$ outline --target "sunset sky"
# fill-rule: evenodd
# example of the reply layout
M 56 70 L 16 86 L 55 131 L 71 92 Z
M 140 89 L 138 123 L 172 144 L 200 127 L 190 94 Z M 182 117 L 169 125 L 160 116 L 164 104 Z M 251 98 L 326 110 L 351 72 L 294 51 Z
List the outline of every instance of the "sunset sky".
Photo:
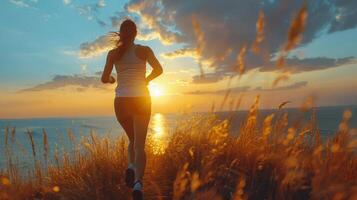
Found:
M 153 99 L 153 112 L 163 112 L 208 111 L 214 103 L 216 109 L 229 109 L 229 104 L 237 105 L 237 99 L 242 98 L 241 109 L 247 109 L 257 94 L 261 94 L 261 108 L 276 108 L 281 102 L 292 101 L 286 106 L 295 107 L 301 105 L 306 98 L 313 97 L 315 104 L 319 106 L 340 105 L 357 105 L 357 1 L 353 0 L 340 1 L 330 0 L 322 0 L 308 1 L 305 30 L 296 47 L 288 52 L 283 68 L 288 74 L 286 78 L 274 86 L 273 82 L 283 71 L 276 67 L 276 61 L 287 43 L 289 30 L 304 1 L 262 0 L 258 1 L 236 0 L 182 0 L 178 1 L 150 0 L 57 0 L 53 1 L 39 0 L 2 0 L 0 6 L 0 118 L 61 117 L 69 117 L 103 115 L 113 115 L 113 102 L 115 85 L 104 85 L 99 82 L 105 60 L 106 54 L 111 47 L 106 36 L 111 31 L 117 31 L 120 24 L 126 17 L 132 19 L 138 24 L 139 32 L 136 43 L 150 46 L 163 66 L 164 74 L 150 84 L 150 88 Z M 263 39 L 259 44 L 259 52 L 253 52 L 252 47 L 257 37 L 256 23 L 260 12 L 263 13 Z M 240 51 L 246 46 L 244 57 L 244 74 L 240 75 L 236 68 Z M 221 107 L 227 88 L 231 88 L 226 104 Z M 198 63 L 202 64 L 203 75 Z

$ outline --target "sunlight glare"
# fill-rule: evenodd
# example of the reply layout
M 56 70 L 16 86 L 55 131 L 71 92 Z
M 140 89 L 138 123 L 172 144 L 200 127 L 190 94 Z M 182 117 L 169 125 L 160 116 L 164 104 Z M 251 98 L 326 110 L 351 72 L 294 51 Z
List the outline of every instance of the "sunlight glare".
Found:
M 165 90 L 161 85 L 154 83 L 152 84 L 150 84 L 149 87 L 150 92 L 151 96 L 155 97 L 162 96 L 165 94 Z
M 162 113 L 157 113 L 153 115 L 153 134 L 152 136 L 154 152 L 155 154 L 159 154 L 164 152 L 166 148 L 167 144 L 167 131 L 165 126 L 166 122 L 165 123 L 165 118 Z

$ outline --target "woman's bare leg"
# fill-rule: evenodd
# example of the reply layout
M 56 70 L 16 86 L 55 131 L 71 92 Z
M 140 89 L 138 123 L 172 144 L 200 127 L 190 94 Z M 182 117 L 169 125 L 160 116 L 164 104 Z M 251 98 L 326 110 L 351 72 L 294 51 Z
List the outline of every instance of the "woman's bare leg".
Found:
M 129 140 L 128 147 L 128 159 L 129 167 L 134 167 L 135 165 L 135 157 L 134 140 L 135 142 L 134 135 L 134 124 L 132 119 L 128 119 L 126 120 L 122 120 L 119 122 L 125 131 L 127 135 Z
M 138 115 L 134 116 L 134 141 L 135 161 L 135 166 L 136 164 L 135 173 L 135 180 L 142 180 L 144 174 L 146 163 L 145 143 L 146 139 L 147 131 L 150 118 L 150 115 Z
M 135 160 L 134 141 L 134 127 L 133 118 L 128 115 L 119 108 L 119 98 L 115 98 L 114 107 L 117 120 L 123 128 L 127 135 L 129 140 L 128 147 L 128 161 L 129 165 L 133 165 L 135 164 Z

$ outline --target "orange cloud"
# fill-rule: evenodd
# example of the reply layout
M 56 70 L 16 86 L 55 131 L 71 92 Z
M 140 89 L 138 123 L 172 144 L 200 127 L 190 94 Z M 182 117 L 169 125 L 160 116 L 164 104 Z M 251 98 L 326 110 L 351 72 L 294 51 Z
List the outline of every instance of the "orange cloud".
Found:
M 184 49 L 179 49 L 173 52 L 166 53 L 162 54 L 163 57 L 169 59 L 173 59 L 179 57 L 191 57 L 197 59 L 198 59 L 198 55 L 196 49 L 190 48 L 182 48 Z
M 153 16 L 151 12 L 156 12 L 156 10 L 151 10 L 147 13 L 145 9 L 145 8 L 149 8 L 153 3 L 152 1 L 140 1 L 142 2 L 133 3 L 129 5 L 128 4 L 127 11 L 129 12 L 136 13 L 140 16 L 141 20 L 145 26 L 147 28 L 153 30 L 147 35 L 141 33 L 138 39 L 146 40 L 151 39 L 157 38 L 158 39 L 164 44 L 171 44 L 177 41 L 177 34 L 166 29 L 160 22 L 154 14 Z
M 81 44 L 80 46 L 80 50 L 78 56 L 81 58 L 88 58 L 100 55 L 103 53 L 108 51 L 114 47 L 114 44 L 110 36 L 108 35 L 103 35 L 91 42 L 86 42 Z

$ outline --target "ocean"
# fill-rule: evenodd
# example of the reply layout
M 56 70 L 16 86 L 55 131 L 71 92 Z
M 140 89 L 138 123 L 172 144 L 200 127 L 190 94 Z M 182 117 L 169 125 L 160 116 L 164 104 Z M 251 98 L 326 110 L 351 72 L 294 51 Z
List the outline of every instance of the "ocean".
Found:
M 99 136 L 106 136 L 114 138 L 124 134 L 123 130 L 117 122 L 114 116 L 109 116 L 105 117 L 100 116 L 71 118 L 45 118 L 23 119 L 0 119 L 0 169 L 4 169 L 6 165 L 6 152 L 11 149 L 17 161 L 22 167 L 26 168 L 33 165 L 32 150 L 28 132 L 32 132 L 36 153 L 41 157 L 43 153 L 43 131 L 47 132 L 48 140 L 48 144 L 50 148 L 49 157 L 53 156 L 55 149 L 53 147 L 57 146 L 59 150 L 66 149 L 67 151 L 72 148 L 69 138 L 68 132 L 72 132 L 76 141 L 80 141 L 83 138 L 87 137 L 92 132 Z M 345 110 L 349 110 L 353 113 L 350 122 L 350 127 L 357 128 L 357 106 L 336 106 L 332 107 L 320 107 L 316 108 L 317 125 L 321 132 L 322 137 L 328 137 L 337 130 L 343 114 Z M 180 123 L 180 121 L 198 115 L 206 115 L 209 113 L 173 114 L 169 114 L 153 113 L 150 121 L 148 135 L 160 135 L 161 142 L 165 142 L 173 131 Z M 259 110 L 260 114 L 258 120 L 262 120 L 266 116 L 272 113 L 280 114 L 287 112 L 289 116 L 289 123 L 292 124 L 295 120 L 304 119 L 301 121 L 308 121 L 311 116 L 311 111 L 302 115 L 299 109 L 284 109 L 280 111 L 274 110 Z M 217 112 L 216 115 L 222 120 L 230 116 L 232 121 L 230 129 L 232 134 L 236 134 L 236 130 L 246 117 L 247 111 L 232 111 L 228 112 Z M 15 134 L 10 133 L 14 127 L 16 130 Z M 9 133 L 5 134 L 7 128 Z

